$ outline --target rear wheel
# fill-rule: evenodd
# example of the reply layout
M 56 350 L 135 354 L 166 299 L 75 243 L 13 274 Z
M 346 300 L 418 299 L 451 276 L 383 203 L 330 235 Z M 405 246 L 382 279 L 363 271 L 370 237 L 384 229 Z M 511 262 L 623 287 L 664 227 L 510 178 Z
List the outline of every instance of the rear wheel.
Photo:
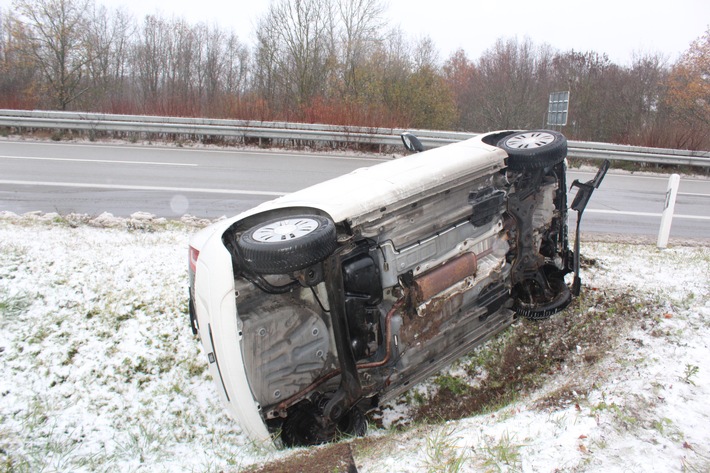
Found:
M 328 218 L 317 215 L 301 215 L 273 219 L 255 226 L 243 233 L 236 243 L 245 265 L 254 272 L 258 274 L 284 274 L 307 268 L 322 261 L 330 255 L 337 248 L 336 230 L 333 221 Z
M 499 141 L 497 146 L 508 153 L 508 167 L 513 170 L 530 170 L 543 168 L 557 164 L 563 161 L 567 154 L 567 139 L 560 133 L 548 130 L 536 130 L 510 134 Z
M 318 445 L 332 441 L 344 436 L 364 436 L 367 430 L 367 421 L 363 412 L 359 408 L 354 407 L 338 420 L 337 425 L 324 418 L 319 407 L 309 402 L 304 402 L 292 409 L 282 427 L 281 438 L 285 446 L 290 447 Z
M 363 437 L 367 431 L 368 423 L 365 415 L 358 407 L 353 407 L 348 413 L 339 420 L 337 428 L 338 433 L 342 436 Z
M 292 410 L 283 424 L 281 434 L 281 439 L 286 447 L 293 447 L 317 445 L 329 442 L 334 439 L 336 431 L 335 426 L 323 427 L 319 421 L 322 417 L 318 415 L 316 407 L 308 403 Z

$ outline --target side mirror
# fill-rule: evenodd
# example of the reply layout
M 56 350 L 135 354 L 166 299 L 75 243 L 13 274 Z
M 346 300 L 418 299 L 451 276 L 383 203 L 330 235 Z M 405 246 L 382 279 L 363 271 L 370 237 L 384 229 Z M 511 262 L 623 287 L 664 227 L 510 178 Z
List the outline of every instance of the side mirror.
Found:
M 420 140 L 413 134 L 408 132 L 405 132 L 400 135 L 404 145 L 406 149 L 411 152 L 416 153 L 424 151 L 424 148 Z

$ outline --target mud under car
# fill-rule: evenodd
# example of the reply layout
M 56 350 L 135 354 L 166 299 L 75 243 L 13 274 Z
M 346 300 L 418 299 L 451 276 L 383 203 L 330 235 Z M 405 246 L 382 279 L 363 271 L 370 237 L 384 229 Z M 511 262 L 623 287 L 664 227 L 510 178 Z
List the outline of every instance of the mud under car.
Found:
M 567 217 L 566 138 L 555 131 L 496 132 L 367 167 L 282 197 L 215 224 L 195 234 L 189 247 L 190 315 L 192 329 L 202 342 L 214 381 L 227 410 L 251 439 L 292 446 L 324 443 L 342 434 L 363 435 L 367 427 L 365 414 L 438 371 L 510 325 L 518 317 L 541 319 L 565 309 L 579 290 L 578 252 L 569 249 Z M 572 208 L 580 213 L 607 170 L 604 166 L 593 182 L 573 184 L 579 188 Z M 404 140 L 412 149 L 417 140 L 409 134 Z M 571 285 L 564 277 L 575 272 Z

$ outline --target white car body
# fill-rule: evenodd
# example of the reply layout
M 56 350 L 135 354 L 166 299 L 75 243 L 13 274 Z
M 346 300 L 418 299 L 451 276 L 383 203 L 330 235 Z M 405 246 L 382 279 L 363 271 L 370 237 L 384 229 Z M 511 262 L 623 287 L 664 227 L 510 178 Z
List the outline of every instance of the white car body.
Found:
M 537 162 L 536 154 L 516 156 L 516 170 L 510 170 L 511 150 L 496 146 L 497 141 L 517 136 L 510 132 L 497 132 L 358 170 L 268 202 L 198 232 L 190 241 L 190 305 L 192 329 L 199 335 L 208 358 L 210 371 L 229 413 L 253 440 L 267 443 L 281 432 L 285 445 L 315 444 L 334 438 L 336 431 L 362 434 L 363 413 L 402 392 L 508 326 L 518 314 L 540 319 L 565 308 L 572 296 L 561 278 L 572 270 L 567 241 L 563 137 L 543 131 L 545 141 L 532 147 L 547 152 L 554 137 L 552 154 Z M 279 225 L 297 245 L 321 231 L 334 233 L 327 243 L 335 249 L 301 264 L 303 245 L 274 250 L 288 258 L 283 271 L 267 268 L 280 267 L 281 260 L 270 261 L 271 225 Z M 535 287 L 548 284 L 546 291 Z

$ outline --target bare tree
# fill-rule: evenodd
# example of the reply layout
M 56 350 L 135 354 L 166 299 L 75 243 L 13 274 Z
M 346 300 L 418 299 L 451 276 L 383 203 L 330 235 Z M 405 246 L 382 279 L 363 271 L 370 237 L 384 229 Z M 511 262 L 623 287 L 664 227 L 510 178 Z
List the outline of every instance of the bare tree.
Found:
M 609 60 L 608 56 L 591 51 L 585 52 L 568 51 L 557 55 L 554 59 L 554 66 L 556 78 L 555 84 L 558 90 L 571 90 L 569 133 L 575 137 L 582 140 L 611 141 L 618 134 L 622 120 L 617 112 L 628 104 L 621 105 L 620 85 L 624 82 L 621 69 Z
M 171 21 L 168 33 L 168 53 L 166 57 L 167 71 L 167 77 L 164 85 L 166 94 L 168 109 L 181 114 L 196 114 L 198 108 L 197 99 L 199 95 L 198 89 L 200 85 L 196 74 L 201 54 L 201 39 L 200 30 L 192 27 L 183 19 Z
M 420 70 L 424 68 L 429 68 L 434 69 L 438 68 L 439 60 L 439 55 L 438 50 L 433 40 L 428 35 L 419 39 L 414 46 L 413 57 L 413 66 L 416 70 Z
M 209 27 L 205 25 L 198 25 L 193 28 L 195 43 L 195 79 L 202 102 L 202 112 L 220 115 L 228 115 L 235 102 L 239 101 L 245 90 L 248 57 L 248 51 L 234 33 L 227 33 L 215 27 Z
M 222 56 L 224 61 L 224 68 L 223 85 L 226 93 L 233 96 L 238 96 L 245 93 L 247 88 L 248 68 L 250 54 L 247 46 L 240 42 L 236 34 L 231 33 L 226 39 Z
M 166 74 L 166 59 L 168 55 L 169 27 L 162 18 L 150 15 L 145 17 L 142 28 L 139 33 L 139 39 L 134 44 L 132 55 L 132 65 L 137 85 L 141 91 L 143 107 L 153 108 L 160 103 L 160 93 Z
M 0 102 L 4 108 L 24 108 L 33 101 L 33 87 L 35 83 L 37 70 L 32 62 L 23 60 L 22 54 L 19 47 L 22 38 L 26 37 L 23 24 L 19 22 L 13 13 L 0 10 Z
M 658 127 L 663 120 L 660 104 L 664 91 L 664 84 L 668 69 L 665 58 L 661 54 L 646 53 L 633 55 L 631 66 L 619 70 L 619 78 L 622 83 L 616 85 L 616 100 L 610 105 L 615 107 L 609 111 L 618 116 L 617 125 L 619 129 L 614 141 L 647 146 L 663 146 L 664 134 L 659 132 Z
M 5 13 L 1 8 L 0 11 L 0 61 L 5 64 L 6 58 L 6 45 L 7 37 L 6 33 L 7 29 L 7 21 Z
M 15 0 L 14 6 L 23 18 L 26 26 L 27 41 L 23 43 L 24 53 L 37 64 L 47 82 L 54 102 L 59 109 L 64 110 L 88 88 L 82 83 L 89 60 L 85 34 L 87 27 L 87 16 L 92 5 L 91 0 Z
M 474 89 L 477 71 L 474 64 L 467 56 L 463 49 L 459 49 L 452 54 L 445 62 L 443 66 L 443 75 L 446 83 L 453 96 L 457 110 L 455 120 L 456 127 L 461 130 L 472 131 L 476 131 L 474 125 L 475 116 L 472 106 L 475 95 Z
M 278 26 L 267 16 L 260 19 L 257 25 L 256 38 L 257 42 L 254 55 L 254 66 L 253 85 L 255 93 L 259 97 L 270 107 L 280 106 L 277 102 L 279 98 L 277 92 L 279 75 L 280 73 L 277 58 L 280 53 L 277 31 Z
M 382 40 L 384 5 L 378 0 L 339 0 L 337 8 L 339 28 L 338 32 L 341 66 L 341 73 L 345 96 L 356 97 L 361 90 L 360 85 L 361 69 L 369 55 L 373 53 L 374 49 Z
M 9 108 L 11 107 L 9 96 L 17 96 L 17 83 L 12 73 L 14 68 L 15 62 L 12 58 L 11 46 L 13 37 L 9 34 L 10 20 L 9 16 L 0 8 L 0 107 Z
M 259 20 L 257 35 L 258 40 L 256 56 L 257 58 L 258 80 L 273 98 L 277 89 L 279 98 L 296 110 L 323 92 L 328 77 L 333 71 L 333 16 L 330 0 L 280 0 L 271 4 L 265 16 Z
M 546 68 L 550 67 L 551 51 L 547 46 L 536 47 L 528 38 L 521 42 L 516 39 L 499 39 L 492 48 L 486 51 L 476 64 L 477 76 L 473 101 L 470 105 L 477 115 L 473 125 L 478 129 L 503 128 L 523 128 L 538 127 L 543 119 L 547 101 L 546 95 L 548 85 L 539 79 L 547 76 Z
M 105 6 L 100 6 L 94 10 L 86 33 L 87 37 L 88 68 L 92 89 L 90 96 L 90 103 L 86 103 L 87 108 L 101 109 L 102 105 L 111 111 L 128 100 L 128 66 L 130 46 L 130 39 L 135 30 L 132 18 L 125 10 L 120 9 L 110 12 Z

